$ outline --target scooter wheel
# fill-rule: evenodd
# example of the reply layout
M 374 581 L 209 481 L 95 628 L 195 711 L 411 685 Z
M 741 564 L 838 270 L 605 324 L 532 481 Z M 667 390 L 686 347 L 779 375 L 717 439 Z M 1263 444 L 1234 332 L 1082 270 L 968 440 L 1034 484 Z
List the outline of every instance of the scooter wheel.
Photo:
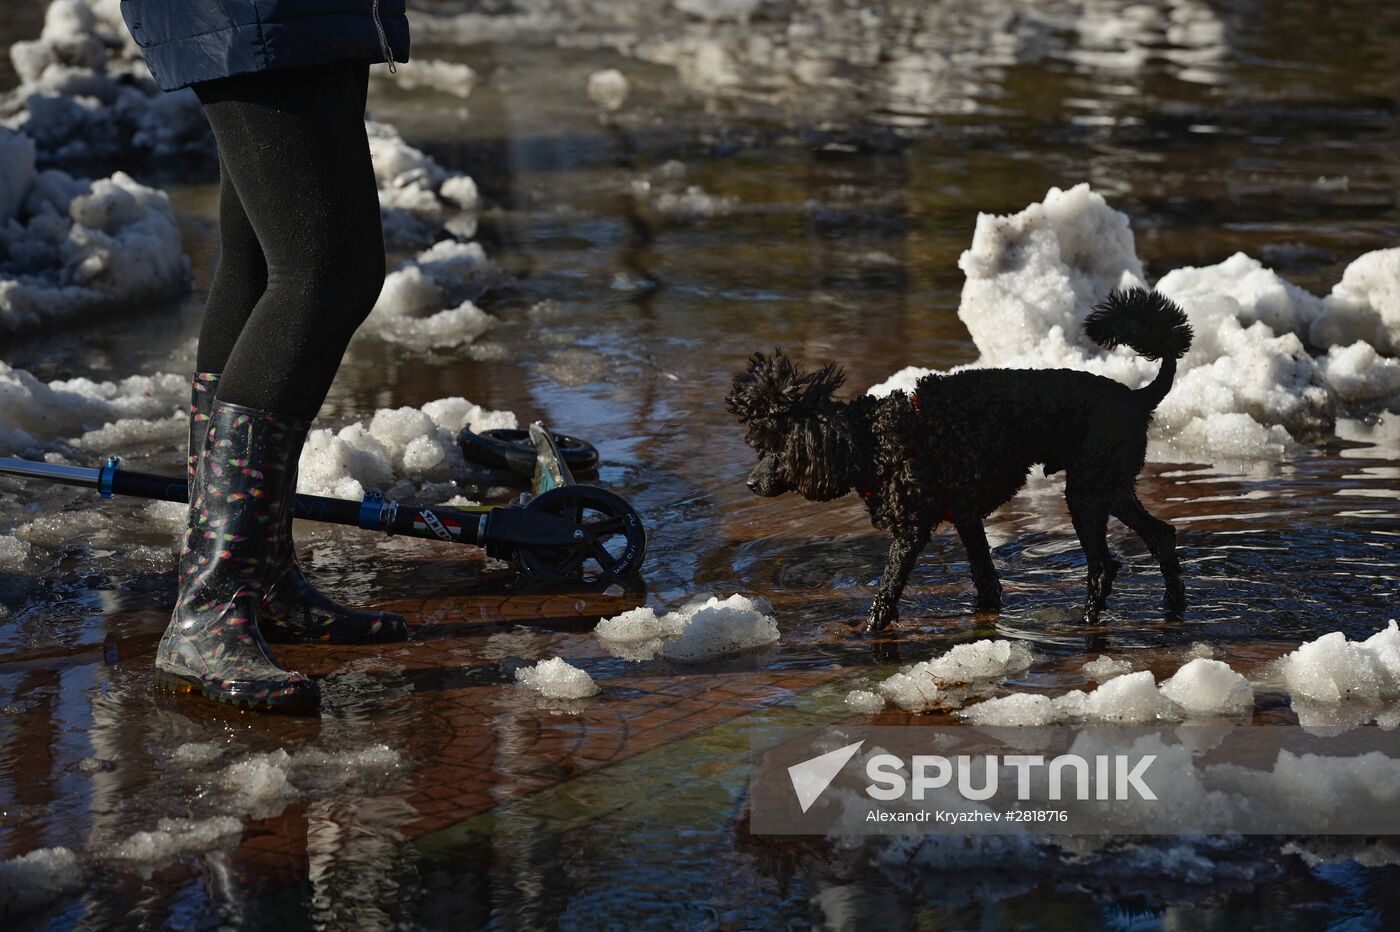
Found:
M 527 476 L 533 475 L 536 463 L 536 450 L 528 431 L 515 429 L 491 429 L 478 434 L 464 428 L 458 438 L 464 456 L 469 462 L 500 469 Z M 570 471 L 576 474 L 590 473 L 597 469 L 599 461 L 598 450 L 591 444 L 578 438 L 556 433 L 551 435 Z

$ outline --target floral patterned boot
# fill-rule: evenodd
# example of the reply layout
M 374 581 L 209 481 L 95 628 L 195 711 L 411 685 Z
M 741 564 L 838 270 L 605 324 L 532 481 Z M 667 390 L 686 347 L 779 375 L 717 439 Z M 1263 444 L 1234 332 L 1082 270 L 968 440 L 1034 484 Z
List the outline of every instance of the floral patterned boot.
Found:
M 269 556 L 264 598 L 259 615 L 259 627 L 269 642 L 368 643 L 402 641 L 408 636 L 404 617 L 395 613 L 364 611 L 341 605 L 316 590 L 306 578 L 296 561 L 292 529 L 294 498 L 289 494 L 285 501 L 285 512 L 278 522 L 273 551 Z M 196 373 L 193 383 L 191 410 L 191 451 L 202 449 L 202 436 L 198 431 L 212 405 L 219 374 Z M 288 452 L 291 489 L 295 491 L 297 465 L 306 434 L 305 428 L 297 430 Z
M 180 559 L 178 597 L 173 616 L 156 652 L 157 683 L 181 691 L 198 691 L 210 699 L 261 709 L 315 709 L 320 696 L 316 684 L 301 674 L 281 669 L 272 657 L 258 627 L 264 585 L 280 519 L 291 491 L 292 471 L 286 468 L 288 451 L 306 431 L 306 424 L 266 412 L 215 401 L 208 412 L 203 456 L 199 456 L 190 490 L 190 513 Z

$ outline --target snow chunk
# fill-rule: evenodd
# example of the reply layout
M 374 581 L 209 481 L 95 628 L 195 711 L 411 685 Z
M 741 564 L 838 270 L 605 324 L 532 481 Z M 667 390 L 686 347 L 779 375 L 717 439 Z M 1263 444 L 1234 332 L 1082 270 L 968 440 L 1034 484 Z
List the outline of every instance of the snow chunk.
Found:
M 363 497 L 365 489 L 378 489 L 391 497 L 400 498 L 421 493 L 441 493 L 441 498 L 451 497 L 450 482 L 467 470 L 456 438 L 464 426 L 475 432 L 518 426 L 514 413 L 485 409 L 457 396 L 430 402 L 421 408 L 379 409 L 368 423 L 354 423 L 336 431 L 321 429 L 310 431 L 300 462 L 298 492 L 354 499 Z
M 23 456 L 43 456 L 57 440 L 79 441 L 86 433 L 128 421 L 125 429 L 109 433 L 105 439 L 124 442 L 147 431 L 137 423 L 168 421 L 188 404 L 189 383 L 186 376 L 167 374 L 129 377 L 116 382 L 96 382 L 83 378 L 42 382 L 30 373 L 0 362 L 0 448 Z
M 34 554 L 31 545 L 25 541 L 10 536 L 0 535 L 0 570 L 25 570 Z
M 1302 645 L 1296 650 L 1280 659 L 1279 668 L 1289 692 L 1294 698 L 1317 703 L 1339 703 L 1348 701 L 1377 702 L 1400 698 L 1400 629 L 1393 618 L 1385 629 L 1363 642 L 1349 641 L 1343 632 L 1332 632 Z
M 473 342 L 495 324 L 495 319 L 471 303 L 493 286 L 501 274 L 496 266 L 488 260 L 480 244 L 443 240 L 390 273 L 363 329 L 363 333 L 418 349 L 458 346 Z
M 885 700 L 879 693 L 867 690 L 851 690 L 844 699 L 845 704 L 856 712 L 867 714 L 874 714 L 883 710 L 885 706 Z
M 906 711 L 916 711 L 930 707 L 936 700 L 943 704 L 956 704 L 958 697 L 947 695 L 947 687 L 961 685 L 987 686 L 1028 669 L 1036 660 L 1034 652 L 1020 642 L 1007 640 L 984 640 L 959 645 L 932 659 L 911 665 L 883 681 L 877 688 L 880 694 Z
M 1038 694 L 1017 693 L 1006 696 L 987 700 L 958 711 L 958 716 L 973 724 L 987 726 L 1042 726 L 1056 723 L 1062 719 L 1061 710 L 1051 698 Z
M 139 862 L 149 868 L 192 855 L 231 845 L 241 836 L 242 824 L 238 819 L 226 816 L 218 816 L 206 820 L 174 819 L 160 819 L 155 830 L 138 832 L 111 848 L 110 857 L 124 861 Z
M 223 800 L 229 811 L 264 818 L 274 815 L 294 800 L 323 797 L 355 789 L 377 788 L 401 769 L 402 759 L 397 751 L 381 744 L 357 749 L 334 751 L 309 748 L 290 754 L 284 749 L 248 756 L 232 763 L 219 772 L 216 782 L 224 793 Z
M 373 68 L 370 72 L 376 84 L 394 85 L 405 91 L 424 89 L 441 91 L 464 99 L 469 97 L 476 82 L 476 74 L 467 64 L 436 59 L 415 59 L 406 63 L 399 63 L 391 76 L 387 69 Z
M 521 685 L 534 691 L 547 698 L 568 700 L 587 698 L 599 693 L 600 689 L 586 671 L 571 665 L 558 656 L 515 671 L 515 678 Z
M 1190 713 L 1197 714 L 1224 713 L 1251 711 L 1253 707 L 1253 690 L 1245 678 L 1221 661 L 1197 657 L 1183 666 L 1160 687 L 1163 695 Z
M 1097 681 L 1102 682 L 1117 676 L 1132 672 L 1132 664 L 1127 660 L 1101 655 L 1094 660 L 1085 663 L 1082 668 L 1085 675 Z
M 64 894 L 80 889 L 83 879 L 76 855 L 69 848 L 53 847 L 34 850 L 24 855 L 0 862 L 0 916 L 13 917 L 46 906 Z
M 618 111 L 624 104 L 630 91 L 630 85 L 626 77 L 616 69 L 594 71 L 589 77 L 587 83 L 587 92 L 591 101 L 606 112 Z
M 477 202 L 475 185 L 458 172 L 450 172 L 425 153 L 406 142 L 393 126 L 367 118 L 366 129 L 378 187 L 386 245 L 392 249 L 414 248 L 433 241 L 444 228 L 458 237 L 475 236 Z
M 1400 247 L 1365 253 L 1348 265 L 1341 280 L 1323 301 L 1323 312 L 1310 329 L 1311 341 L 1318 346 L 1342 345 L 1362 341 L 1372 344 L 1380 353 L 1390 356 L 1400 355 Z
M 594 632 L 607 650 L 628 660 L 649 660 L 658 655 L 680 662 L 693 663 L 716 659 L 776 643 L 780 633 L 767 601 L 735 594 L 723 600 L 716 596 L 700 597 L 692 600 L 675 611 L 660 615 L 650 607 L 639 608 L 600 622 Z
M 77 179 L 57 170 L 33 173 L 33 146 L 0 127 L 0 170 L 7 180 L 0 182 L 0 327 L 0 335 L 29 330 L 100 311 L 124 308 L 141 302 L 164 300 L 184 294 L 191 283 L 191 269 L 182 249 L 179 231 L 166 193 L 137 183 L 123 172 L 95 181 Z

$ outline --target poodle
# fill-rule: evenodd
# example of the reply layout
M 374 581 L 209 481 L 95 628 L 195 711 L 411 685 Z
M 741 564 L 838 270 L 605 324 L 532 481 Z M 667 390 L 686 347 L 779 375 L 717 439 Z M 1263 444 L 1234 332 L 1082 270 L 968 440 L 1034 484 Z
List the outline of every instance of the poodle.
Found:
M 1120 563 L 1110 554 L 1106 538 L 1107 519 L 1112 514 L 1144 540 L 1164 575 L 1167 611 L 1177 615 L 1186 603 L 1172 526 L 1150 514 L 1135 495 L 1135 480 L 1144 463 L 1147 430 L 1153 411 L 1171 389 L 1179 359 L 1189 350 L 1193 334 L 1183 310 L 1154 290 L 1116 290 L 1084 321 L 1086 336 L 1106 350 L 1124 343 L 1146 359 L 1162 361 L 1151 384 L 1137 390 L 1083 371 L 978 369 L 921 378 L 913 394 L 897 391 L 882 399 L 866 395 L 846 401 L 835 398 L 845 373 L 833 363 L 806 373 L 781 352 L 754 355 L 726 398 L 728 408 L 747 428 L 746 442 L 761 456 L 746 483 L 755 494 L 774 497 L 793 490 L 812 501 L 832 501 L 853 489 L 864 498 L 874 526 L 893 535 L 882 581 L 863 628 L 876 632 L 898 618 L 898 602 L 912 568 L 941 520 L 952 521 L 967 552 L 980 610 L 999 610 L 1002 593 L 983 526 L 984 519 L 1021 489 L 1032 465 L 1042 464 L 1047 475 L 1063 470 L 1071 520 L 1087 558 L 1086 620 L 1094 620 L 1104 608 Z

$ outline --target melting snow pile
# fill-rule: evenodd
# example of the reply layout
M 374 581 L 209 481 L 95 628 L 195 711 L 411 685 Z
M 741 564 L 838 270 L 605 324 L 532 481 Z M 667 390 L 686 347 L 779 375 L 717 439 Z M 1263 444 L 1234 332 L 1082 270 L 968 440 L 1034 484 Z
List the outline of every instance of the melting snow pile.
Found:
M 186 90 L 164 95 L 155 84 L 121 18 L 118 0 L 54 0 L 47 10 L 43 31 L 37 40 L 16 42 L 9 52 L 21 85 L 0 102 L 0 120 L 36 141 L 42 161 L 115 164 L 162 159 L 175 163 L 196 158 L 212 164 L 213 140 L 194 92 Z
M 475 236 L 478 193 L 474 180 L 458 172 L 449 172 L 424 152 L 408 144 L 391 125 L 367 119 L 366 126 L 379 192 L 386 244 L 390 248 L 409 248 L 433 241 L 443 228 L 463 239 Z
M 64 894 L 77 890 L 83 885 L 82 872 L 75 854 L 67 848 L 54 847 L 34 850 L 24 855 L 0 862 L 0 917 L 15 917 L 23 913 L 45 906 Z
M 716 659 L 771 645 L 779 640 L 779 631 L 770 605 L 764 600 L 736 594 L 724 599 L 714 596 L 697 597 L 676 610 L 659 615 L 650 607 L 639 608 L 600 622 L 594 632 L 605 648 L 617 656 L 636 661 L 650 660 L 658 655 L 678 662 L 695 663 Z
M 35 146 L 29 138 L 0 127 L 0 335 L 100 311 L 179 296 L 188 290 L 192 272 L 181 248 L 179 231 L 166 194 L 137 183 L 121 172 L 96 181 L 76 179 L 58 170 L 35 171 Z
M 986 688 L 1030 668 L 1036 661 L 1036 654 L 1021 642 L 1006 640 L 984 640 L 959 645 L 930 660 L 914 664 L 889 677 L 879 684 L 876 691 L 856 690 L 847 696 L 846 703 L 859 711 L 879 711 L 887 700 L 905 711 L 919 711 L 936 706 L 956 706 L 966 697 L 968 690 L 956 687 Z
M 1172 391 L 1155 412 L 1151 436 L 1156 443 L 1224 458 L 1247 458 L 1276 454 L 1292 443 L 1332 431 L 1337 410 L 1361 410 L 1400 402 L 1400 361 L 1382 354 L 1393 351 L 1400 317 L 1399 250 L 1385 250 L 1357 258 L 1331 296 L 1320 300 L 1241 253 L 1213 267 L 1177 269 L 1154 286 L 1184 308 L 1196 333 L 1192 348 L 1183 360 Z M 1082 331 L 1083 318 L 1114 288 L 1146 284 L 1127 218 L 1084 184 L 1066 191 L 1052 188 L 1045 200 L 1011 216 L 980 215 L 971 245 L 958 262 L 966 276 L 959 313 L 981 355 L 973 367 L 1072 368 L 1094 372 L 1135 387 L 1150 381 L 1159 367 L 1122 348 L 1108 354 L 1088 341 Z M 929 369 L 908 368 L 870 390 L 877 397 L 912 388 Z
M 0 449 L 23 456 L 41 457 L 56 441 L 66 441 L 80 449 L 105 449 L 159 439 L 165 442 L 180 436 L 186 429 L 186 415 L 182 412 L 188 403 L 189 385 L 187 377 L 169 374 L 129 377 L 116 382 L 96 382 L 81 378 L 45 383 L 26 371 L 0 362 Z
M 117 0 L 53 0 L 40 39 L 13 44 L 10 54 L 22 84 L 0 103 L 0 121 L 35 141 L 40 162 L 128 167 L 135 162 L 193 166 L 204 176 L 214 167 L 215 144 L 195 94 L 188 89 L 166 94 L 155 84 L 123 22 Z M 380 193 L 386 241 L 391 248 L 419 248 L 436 240 L 444 229 L 457 236 L 472 237 L 476 226 L 477 191 L 470 177 L 447 171 L 421 151 L 407 144 L 390 125 L 367 120 L 366 125 Z M 431 84 L 466 97 L 475 79 L 467 65 L 428 61 L 403 67 L 405 87 Z
M 600 689 L 586 671 L 571 665 L 558 656 L 515 671 L 515 678 L 519 684 L 547 698 L 566 700 L 587 698 L 599 693 Z
M 219 816 L 204 820 L 169 818 L 159 820 L 156 830 L 139 831 L 111 848 L 110 857 L 121 861 L 136 862 L 148 868 L 160 865 L 191 854 L 201 853 L 236 843 L 242 832 L 242 824 L 238 819 L 227 816 Z
M 1055 698 L 1037 694 L 1020 693 L 984 701 L 960 710 L 959 716 L 973 724 L 1003 726 L 1035 726 L 1074 721 L 1131 724 L 1178 720 L 1189 717 L 1243 714 L 1253 710 L 1253 689 L 1245 678 L 1220 661 L 1197 657 L 1183 666 L 1159 688 L 1149 670 L 1118 675 L 1089 692 L 1075 690 Z
M 472 343 L 495 324 L 495 319 L 475 305 L 472 299 L 480 297 L 500 279 L 500 270 L 487 258 L 480 244 L 444 240 L 402 264 L 387 276 L 378 300 L 359 334 L 402 344 L 416 350 L 453 347 Z
M 298 489 L 302 493 L 354 499 L 361 498 L 367 489 L 376 489 L 395 499 L 409 496 L 447 498 L 456 493 L 452 482 L 467 470 L 456 438 L 464 426 L 477 433 L 488 429 L 517 427 L 514 413 L 488 410 L 458 397 L 436 400 L 418 408 L 381 409 L 366 423 L 355 423 L 336 431 L 321 429 L 311 431 L 301 458 Z

